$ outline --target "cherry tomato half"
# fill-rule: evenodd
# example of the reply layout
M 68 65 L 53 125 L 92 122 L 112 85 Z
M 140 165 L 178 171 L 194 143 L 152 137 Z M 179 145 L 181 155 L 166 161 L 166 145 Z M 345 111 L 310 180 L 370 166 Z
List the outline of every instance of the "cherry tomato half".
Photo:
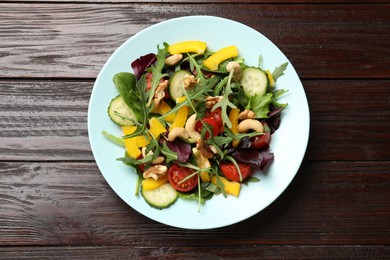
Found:
M 219 133 L 219 127 L 217 123 L 214 119 L 206 117 L 206 118 L 201 119 L 201 121 L 199 120 L 196 122 L 195 130 L 201 133 L 202 129 L 204 126 L 202 122 L 200 122 L 202 121 L 207 124 L 209 128 L 212 132 L 214 136 L 217 136 Z M 205 135 L 205 137 L 206 139 L 210 137 L 210 133 L 207 131 Z
M 192 177 L 188 179 L 183 182 L 183 180 L 193 173 L 193 170 L 189 168 L 179 166 L 178 164 L 173 164 L 168 170 L 168 178 L 169 182 L 177 191 L 186 192 L 191 190 L 197 186 L 198 182 L 197 175 L 195 175 Z
M 264 134 L 255 136 L 251 138 L 252 143 L 251 148 L 259 150 L 262 149 L 267 149 L 269 148 L 270 138 L 270 132 L 265 132 Z
M 241 182 L 240 181 L 240 176 L 238 171 L 235 165 L 231 162 L 223 162 L 221 163 L 220 164 L 220 168 L 225 177 L 231 181 Z M 238 166 L 241 172 L 242 177 L 242 181 L 243 181 L 250 176 L 252 168 L 249 164 L 238 162 Z
M 221 126 L 222 124 L 223 126 L 222 115 L 222 109 L 219 107 L 215 109 L 215 110 L 207 112 L 206 114 L 206 118 L 207 117 L 214 119 L 217 123 L 217 124 Z
M 222 110 L 219 106 L 219 108 L 217 108 L 213 111 L 206 113 L 206 117 L 215 120 L 219 127 L 219 134 L 223 133 L 224 131 L 224 127 L 222 117 Z

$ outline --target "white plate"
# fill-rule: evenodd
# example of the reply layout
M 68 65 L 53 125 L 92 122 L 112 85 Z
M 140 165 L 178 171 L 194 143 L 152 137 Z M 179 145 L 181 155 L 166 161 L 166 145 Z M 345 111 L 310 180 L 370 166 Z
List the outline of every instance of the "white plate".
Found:
M 124 150 L 110 142 L 102 136 L 101 132 L 105 130 L 120 137 L 120 129 L 107 117 L 107 107 L 110 101 L 117 93 L 112 81 L 114 74 L 124 71 L 131 71 L 130 63 L 140 56 L 151 52 L 157 53 L 157 45 L 162 46 L 163 42 L 173 43 L 188 40 L 201 40 L 207 42 L 209 49 L 214 50 L 231 45 L 236 45 L 239 49 L 239 55 L 245 59 L 246 64 L 257 66 L 260 54 L 262 58 L 262 68 L 272 70 L 289 59 L 269 40 L 265 36 L 249 27 L 234 21 L 216 17 L 204 16 L 190 16 L 165 21 L 149 27 L 133 36 L 119 47 L 107 61 L 97 78 L 91 96 L 88 114 L 88 132 L 93 154 L 100 170 L 106 180 L 115 192 L 131 207 L 142 214 L 154 220 L 171 226 L 192 229 L 207 229 L 227 226 L 244 220 L 254 215 L 264 209 L 278 197 L 288 186 L 296 174 L 302 161 L 307 145 L 309 133 L 309 110 L 304 90 L 300 79 L 290 62 L 284 76 L 278 79 L 276 87 L 288 89 L 289 93 L 282 98 L 280 102 L 286 102 L 290 105 L 282 114 L 281 126 L 272 137 L 271 148 L 275 158 L 271 164 L 261 173 L 255 173 L 262 181 L 242 187 L 239 199 L 232 196 L 225 198 L 221 195 L 215 196 L 198 210 L 198 202 L 180 199 L 168 209 L 160 210 L 149 207 L 141 196 L 134 196 L 135 187 L 137 179 L 132 168 L 125 165 L 115 159 L 123 156 Z

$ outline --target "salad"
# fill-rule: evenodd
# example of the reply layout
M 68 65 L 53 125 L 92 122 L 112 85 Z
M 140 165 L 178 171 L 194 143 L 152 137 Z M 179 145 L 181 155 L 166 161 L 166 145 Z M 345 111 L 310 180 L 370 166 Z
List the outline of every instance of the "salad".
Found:
M 276 100 L 288 91 L 276 88 L 276 80 L 283 75 L 288 63 L 283 63 L 272 71 L 261 69 L 261 56 L 257 67 L 247 65 L 241 57 L 237 46 L 227 46 L 215 52 L 208 50 L 207 43 L 200 41 L 186 41 L 173 44 L 164 43 L 162 48 L 157 45 L 157 53 L 150 53 L 140 57 L 131 63 L 133 72 L 121 72 L 114 75 L 113 82 L 119 94 L 111 100 L 108 109 L 108 117 L 121 128 L 123 135 L 119 137 L 103 131 L 103 135 L 115 144 L 124 147 L 124 156 L 116 159 L 135 169 L 138 177 L 135 194 L 140 194 L 150 206 L 159 209 L 169 208 L 178 198 L 198 201 L 200 206 L 217 195 L 238 197 L 243 184 L 260 181 L 253 173 L 264 168 L 275 158 L 270 149 L 271 137 L 280 125 L 280 114 L 287 105 Z

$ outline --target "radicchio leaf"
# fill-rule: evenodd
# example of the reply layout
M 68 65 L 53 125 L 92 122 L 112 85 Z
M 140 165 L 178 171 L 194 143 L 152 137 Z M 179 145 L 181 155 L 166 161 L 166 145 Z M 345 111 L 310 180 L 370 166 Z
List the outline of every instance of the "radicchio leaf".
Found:
M 157 59 L 155 54 L 153 53 L 149 53 L 135 60 L 131 63 L 131 67 L 132 67 L 137 80 L 140 79 L 146 68 L 150 67 Z
M 251 149 L 237 149 L 237 150 L 233 152 L 232 157 L 238 161 L 245 163 L 247 163 L 262 170 L 274 157 L 273 153 L 272 153 L 268 151 L 258 151 Z
M 281 120 L 281 111 L 285 108 L 283 107 L 276 107 L 272 105 L 270 107 L 270 112 L 268 115 L 268 119 L 264 121 L 267 123 L 271 130 L 271 134 L 273 133 L 279 128 Z
M 170 141 L 166 141 L 168 146 L 172 151 L 177 153 L 178 158 L 177 159 L 178 162 L 183 162 L 181 163 L 187 162 L 191 153 L 191 145 L 187 143 L 180 139 L 176 139 L 175 141 L 171 142 Z

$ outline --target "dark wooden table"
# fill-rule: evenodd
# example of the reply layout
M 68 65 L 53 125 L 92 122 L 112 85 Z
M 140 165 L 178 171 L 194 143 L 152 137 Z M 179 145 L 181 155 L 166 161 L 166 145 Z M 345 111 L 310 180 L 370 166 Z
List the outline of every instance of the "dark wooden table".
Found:
M 298 0 L 293 3 L 274 0 L 255 1 L 223 0 L 184 2 L 180 0 L 155 1 L 117 0 L 35 1 L 1 0 L 0 5 L 0 259 L 21 258 L 130 258 L 249 258 L 272 259 L 288 258 L 305 259 L 313 258 L 390 259 L 390 5 L 383 1 L 342 1 Z M 297 175 L 286 191 L 268 208 L 247 220 L 231 226 L 213 230 L 195 231 L 178 229 L 157 223 L 134 211 L 111 190 L 99 171 L 92 155 L 87 135 L 87 112 L 90 95 L 96 77 L 107 59 L 116 48 L 135 33 L 155 23 L 176 17 L 201 14 L 221 16 L 241 22 L 258 30 L 278 45 L 294 65 L 301 78 L 307 95 L 311 113 L 311 130 L 309 144 L 305 158 Z

